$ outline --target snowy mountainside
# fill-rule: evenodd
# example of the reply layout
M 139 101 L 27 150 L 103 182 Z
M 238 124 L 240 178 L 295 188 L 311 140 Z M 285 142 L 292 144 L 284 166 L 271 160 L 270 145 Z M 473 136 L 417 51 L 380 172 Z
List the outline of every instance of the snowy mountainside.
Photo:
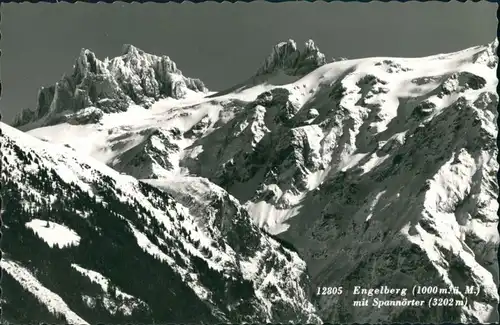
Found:
M 125 111 L 130 104 L 137 104 L 147 108 L 158 99 L 167 97 L 179 99 L 194 92 L 204 93 L 208 91 L 201 80 L 185 77 L 172 60 L 167 56 L 158 56 L 149 54 L 131 45 L 127 44 L 123 46 L 122 55 L 112 59 L 107 58 L 103 61 L 97 59 L 94 53 L 87 49 L 83 49 L 75 63 L 73 73 L 65 76 L 53 86 L 41 88 L 38 95 L 38 102 L 35 110 L 26 109 L 17 118 L 13 125 L 26 127 L 31 122 L 38 121 L 37 126 L 55 124 L 65 122 L 76 124 L 83 124 L 93 120 L 98 121 L 103 113 Z M 88 106 L 93 108 L 88 111 L 80 111 Z
M 95 160 L 78 154 L 69 148 L 41 141 L 1 123 L 2 172 L 3 228 L 2 249 L 4 253 L 0 266 L 7 275 L 3 295 L 4 302 L 3 317 L 10 323 L 38 321 L 80 323 L 111 322 L 115 323 L 134 322 L 319 322 L 312 304 L 305 262 L 294 252 L 287 249 L 253 225 L 246 211 L 223 189 L 218 189 L 219 196 L 212 201 L 210 228 L 204 227 L 205 222 L 168 194 L 130 176 L 123 175 Z M 35 314 L 23 315 L 22 310 L 35 310 Z
M 247 133 L 238 133 L 248 145 L 254 140 L 254 150 L 230 150 L 216 133 L 220 129 L 232 143 L 239 140 L 219 128 L 198 142 L 209 144 L 211 150 L 186 163 L 195 165 L 189 169 L 221 185 L 245 203 L 257 223 L 293 243 L 307 261 L 315 286 L 351 286 L 361 283 L 368 288 L 383 284 L 393 287 L 434 284 L 443 287 L 473 285 L 479 287 L 482 295 L 469 298 L 469 305 L 430 313 L 411 307 L 395 310 L 386 307 L 377 310 L 352 307 L 354 295 L 320 297 L 318 304 L 323 320 L 346 322 L 415 321 L 498 321 L 498 264 L 495 252 L 498 245 L 498 202 L 496 128 L 498 96 L 497 92 L 495 43 L 451 54 L 418 59 L 370 59 L 335 63 L 321 67 L 292 85 L 272 89 L 263 95 L 267 101 L 257 99 L 240 118 L 231 121 L 235 127 L 244 123 Z M 225 166 L 217 169 L 206 166 Z M 254 117 L 248 122 L 250 111 Z
M 104 113 L 99 120 L 81 124 L 65 122 L 38 128 L 28 127 L 30 135 L 67 146 L 84 155 L 89 155 L 119 172 L 133 176 L 171 196 L 219 237 L 225 229 L 215 225 L 217 211 L 237 211 L 274 236 L 294 246 L 306 263 L 314 289 L 319 286 L 342 286 L 351 292 L 355 284 L 369 288 L 384 285 L 394 288 L 431 285 L 448 288 L 457 286 L 462 290 L 453 297 L 463 299 L 465 285 L 480 287 L 480 294 L 468 297 L 468 305 L 428 310 L 410 307 L 353 308 L 353 300 L 361 299 L 350 294 L 316 297 L 315 306 L 324 322 L 498 322 L 498 262 L 495 252 L 498 245 L 498 201 L 496 126 L 498 98 L 496 93 L 497 41 L 457 52 L 420 58 L 399 58 L 379 57 L 327 63 L 312 42 L 299 54 L 291 41 L 277 45 L 258 73 L 245 83 L 206 97 L 195 92 L 184 98 L 159 99 L 147 109 L 137 105 L 130 105 L 124 113 Z

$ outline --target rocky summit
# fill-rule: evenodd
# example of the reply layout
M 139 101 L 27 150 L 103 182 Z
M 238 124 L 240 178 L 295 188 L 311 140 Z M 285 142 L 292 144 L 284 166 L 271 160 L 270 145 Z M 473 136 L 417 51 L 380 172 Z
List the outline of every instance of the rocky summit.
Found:
M 286 42 L 282 42 L 273 47 L 272 51 L 261 68 L 257 71 L 257 75 L 271 74 L 276 72 L 281 71 L 288 75 L 295 76 L 303 76 L 326 63 L 325 55 L 319 51 L 313 40 L 310 40 L 306 42 L 303 50 L 299 50 L 295 41 L 293 40 L 289 40 Z
M 207 92 L 206 88 L 201 80 L 184 77 L 182 73 L 168 56 L 157 56 L 149 54 L 129 44 L 123 46 L 122 55 L 112 59 L 98 60 L 94 53 L 87 49 L 83 49 L 76 61 L 72 75 L 64 75 L 61 80 L 52 86 L 41 88 L 38 95 L 38 102 L 35 110 L 25 109 L 16 120 L 13 125 L 21 126 L 36 120 L 42 121 L 46 125 L 75 120 L 75 113 L 87 107 L 94 107 L 94 111 L 109 113 L 126 111 L 129 105 L 134 104 L 147 108 L 154 102 L 161 98 L 173 98 L 178 99 L 186 97 L 190 92 Z
M 221 92 L 209 92 L 201 81 L 184 77 L 168 57 L 150 55 L 132 46 L 125 46 L 123 56 L 101 62 L 87 49 L 81 52 L 72 74 L 52 87 L 41 89 L 37 109 L 21 113 L 16 129 L 1 123 L 3 222 L 3 323 L 175 323 L 265 322 L 320 323 L 441 323 L 498 322 L 498 207 L 497 88 L 498 41 L 456 52 L 419 58 L 376 57 L 328 62 L 311 40 L 301 49 L 291 40 L 277 44 L 254 76 Z

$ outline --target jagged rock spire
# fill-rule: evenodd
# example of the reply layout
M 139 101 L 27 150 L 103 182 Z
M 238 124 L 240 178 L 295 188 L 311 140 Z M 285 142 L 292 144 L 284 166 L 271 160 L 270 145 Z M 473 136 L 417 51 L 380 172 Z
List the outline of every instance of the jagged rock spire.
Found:
M 69 76 L 65 76 L 53 86 L 43 88 L 39 93 L 37 107 L 34 112 L 23 112 L 19 115 L 14 124 L 18 126 L 31 122 L 35 119 L 58 115 L 64 111 L 76 112 L 84 108 L 93 106 L 105 112 L 112 112 L 125 111 L 130 104 L 137 104 L 148 108 L 155 101 L 163 97 L 182 98 L 189 92 L 206 92 L 207 89 L 201 80 L 185 77 L 172 60 L 167 56 L 158 56 L 149 54 L 129 43 L 122 46 L 122 55 L 110 60 L 100 61 L 90 49 L 82 49 L 75 63 L 73 73 Z
M 305 44 L 303 50 L 299 50 L 295 41 L 291 39 L 285 42 L 281 42 L 274 46 L 271 53 L 267 58 L 261 68 L 257 71 L 257 75 L 271 74 L 281 70 L 287 75 L 298 76 L 304 75 L 325 64 L 326 64 L 325 55 L 319 51 L 313 40 L 308 40 Z

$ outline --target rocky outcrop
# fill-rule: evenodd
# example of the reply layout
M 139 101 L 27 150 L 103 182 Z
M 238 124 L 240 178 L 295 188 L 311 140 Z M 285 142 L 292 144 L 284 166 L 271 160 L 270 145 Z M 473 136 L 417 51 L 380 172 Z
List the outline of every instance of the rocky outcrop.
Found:
M 125 151 L 111 162 L 110 166 L 116 170 L 140 179 L 151 178 L 156 178 L 168 175 L 168 171 L 173 170 L 172 156 L 178 153 L 180 149 L 175 142 L 179 137 L 178 133 L 175 129 L 171 130 L 163 130 L 155 128 L 141 132 L 141 141 L 136 145 L 130 148 Z M 113 143 L 113 147 L 123 146 L 127 145 L 128 139 L 119 135 Z M 124 138 L 122 143 L 121 137 Z
M 46 125 L 53 125 L 61 123 L 68 123 L 73 125 L 77 125 L 94 124 L 100 122 L 104 114 L 102 110 L 95 107 L 88 107 L 74 113 L 64 114 L 60 114 L 49 120 L 48 120 Z
M 486 80 L 482 77 L 466 71 L 461 71 L 463 72 L 455 73 L 446 78 L 441 87 L 441 92 L 437 95 L 441 97 L 455 93 L 463 93 L 469 89 L 474 90 L 478 90 L 483 88 L 486 84 Z
M 274 46 L 271 53 L 257 72 L 256 76 L 270 74 L 281 71 L 290 76 L 303 76 L 321 66 L 326 64 L 326 59 L 324 54 L 320 52 L 313 40 L 307 41 L 303 50 L 299 50 L 295 41 L 289 40 L 286 42 L 282 42 Z
M 473 63 L 484 64 L 487 66 L 492 69 L 495 69 L 498 64 L 498 57 L 497 53 L 498 45 L 498 38 L 496 38 L 493 42 L 489 43 L 487 47 L 483 50 L 474 55 L 473 59 Z
M 125 45 L 121 56 L 111 59 L 99 60 L 91 50 L 83 49 L 76 61 L 73 73 L 65 76 L 53 86 L 43 88 L 39 91 L 37 107 L 34 111 L 28 110 L 23 111 L 14 122 L 15 127 L 37 120 L 44 119 L 43 125 L 56 123 L 51 119 L 56 119 L 62 114 L 73 113 L 85 108 L 93 106 L 101 110 L 105 113 L 125 111 L 129 105 L 134 104 L 149 108 L 154 101 L 164 97 L 169 97 L 179 99 L 184 97 L 190 92 L 206 92 L 207 90 L 202 81 L 183 76 L 182 73 L 168 56 L 158 56 L 149 54 L 131 45 Z

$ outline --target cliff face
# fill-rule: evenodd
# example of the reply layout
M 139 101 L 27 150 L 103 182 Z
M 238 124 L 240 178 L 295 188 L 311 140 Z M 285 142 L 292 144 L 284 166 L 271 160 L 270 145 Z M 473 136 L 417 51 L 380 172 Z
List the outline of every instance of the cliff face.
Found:
M 149 54 L 131 45 L 124 45 L 122 56 L 102 61 L 97 59 L 94 53 L 86 49 L 82 50 L 75 64 L 73 73 L 65 76 L 53 86 L 41 88 L 39 92 L 37 106 L 34 111 L 28 110 L 23 111 L 13 124 L 17 127 L 36 120 L 43 120 L 44 125 L 58 123 L 74 118 L 73 114 L 87 107 L 93 107 L 105 113 L 126 111 L 129 105 L 134 104 L 147 108 L 156 100 L 167 97 L 179 99 L 193 92 L 206 92 L 207 90 L 202 81 L 183 76 L 181 71 L 177 68 L 175 63 L 168 56 L 158 56 Z

